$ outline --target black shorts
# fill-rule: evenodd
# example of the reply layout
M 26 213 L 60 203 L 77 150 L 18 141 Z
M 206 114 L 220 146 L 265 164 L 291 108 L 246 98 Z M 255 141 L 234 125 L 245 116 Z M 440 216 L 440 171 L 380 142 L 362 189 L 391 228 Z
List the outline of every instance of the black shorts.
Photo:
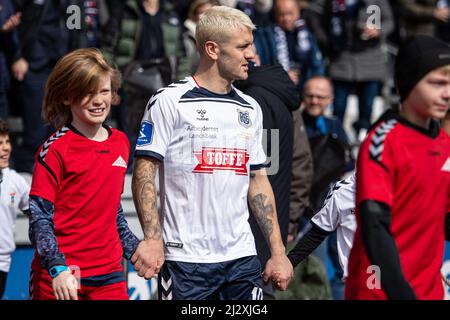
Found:
M 212 299 L 229 300 L 262 300 L 263 296 L 262 291 L 263 284 L 261 272 L 261 265 L 256 256 L 249 256 L 233 260 L 217 263 L 193 263 L 173 261 L 166 261 L 161 270 L 158 277 L 158 295 L 160 300 L 208 300 Z

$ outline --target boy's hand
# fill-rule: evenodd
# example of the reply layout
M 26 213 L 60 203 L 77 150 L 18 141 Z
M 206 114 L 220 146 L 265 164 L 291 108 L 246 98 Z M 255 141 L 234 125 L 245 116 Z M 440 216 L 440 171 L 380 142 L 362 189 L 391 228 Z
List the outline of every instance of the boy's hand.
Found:
M 77 290 L 78 288 L 78 283 L 76 278 L 72 275 L 70 271 L 63 271 L 52 280 L 52 285 L 54 294 L 57 300 L 78 300 Z

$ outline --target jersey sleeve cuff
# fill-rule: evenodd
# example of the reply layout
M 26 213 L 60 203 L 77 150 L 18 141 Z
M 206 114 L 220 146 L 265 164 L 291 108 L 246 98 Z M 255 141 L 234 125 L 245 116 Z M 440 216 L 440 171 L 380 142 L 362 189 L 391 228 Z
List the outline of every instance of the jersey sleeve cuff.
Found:
M 332 233 L 333 231 L 334 230 L 330 231 L 324 230 L 323 228 L 319 226 L 311 220 L 310 219 L 310 223 L 315 230 L 316 231 L 319 233 L 320 233 L 328 235 Z
M 45 267 L 48 272 L 50 272 L 50 269 L 55 266 L 67 266 L 67 264 L 65 258 L 61 258 L 63 257 L 59 258 L 56 258 L 46 262 L 46 266 Z
M 263 168 L 266 168 L 270 165 L 266 164 L 263 163 L 263 164 L 250 165 L 250 171 L 254 171 L 259 170 Z
M 164 160 L 164 156 L 156 152 L 143 150 L 136 150 L 134 156 L 137 157 L 148 157 L 155 158 L 158 160 L 162 162 Z

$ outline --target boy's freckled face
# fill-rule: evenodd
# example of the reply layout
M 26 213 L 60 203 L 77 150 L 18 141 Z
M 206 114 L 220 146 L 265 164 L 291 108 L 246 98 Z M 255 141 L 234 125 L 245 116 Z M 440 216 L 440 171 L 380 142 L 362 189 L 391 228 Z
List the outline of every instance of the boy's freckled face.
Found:
M 83 98 L 79 104 L 71 104 L 70 106 L 72 113 L 73 118 L 75 123 L 82 123 L 90 125 L 101 124 L 105 121 L 109 113 L 111 106 L 112 95 L 111 90 L 111 80 L 109 76 L 105 76 L 100 83 L 99 89 L 97 92 L 93 92 L 87 96 Z
M 9 135 L 0 135 L 0 169 L 8 168 L 9 164 L 9 160 L 11 152 L 12 147 L 10 142 Z

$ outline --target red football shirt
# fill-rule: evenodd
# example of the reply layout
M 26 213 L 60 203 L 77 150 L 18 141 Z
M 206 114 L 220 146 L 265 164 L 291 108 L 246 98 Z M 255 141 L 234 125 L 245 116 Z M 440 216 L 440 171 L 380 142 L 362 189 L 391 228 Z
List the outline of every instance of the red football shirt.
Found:
M 366 200 L 373 200 L 385 203 L 391 208 L 391 222 L 390 229 L 399 253 L 402 270 L 405 278 L 410 284 L 419 299 L 443 299 L 444 293 L 440 270 L 443 259 L 445 235 L 444 228 L 446 214 L 449 210 L 450 180 L 450 138 L 441 130 L 438 136 L 433 138 L 402 120 L 391 119 L 382 123 L 373 129 L 361 146 L 357 163 L 356 213 L 358 224 L 350 257 L 348 271 L 349 275 L 346 284 L 346 299 L 387 299 L 384 291 L 367 284 L 373 274 L 362 240 L 359 218 L 359 205 Z M 379 277 L 383 277 L 382 269 Z
M 48 200 L 54 204 L 54 229 L 59 249 L 65 256 L 68 265 L 75 265 L 79 267 L 83 278 L 99 275 L 103 275 L 122 270 L 121 261 L 123 251 L 117 228 L 117 218 L 120 201 L 129 154 L 129 141 L 122 132 L 112 129 L 109 138 L 102 142 L 93 141 L 77 133 L 73 129 L 63 128 L 45 142 L 37 155 L 36 167 L 34 172 L 30 194 Z M 39 260 L 36 254 L 33 268 L 39 268 Z

